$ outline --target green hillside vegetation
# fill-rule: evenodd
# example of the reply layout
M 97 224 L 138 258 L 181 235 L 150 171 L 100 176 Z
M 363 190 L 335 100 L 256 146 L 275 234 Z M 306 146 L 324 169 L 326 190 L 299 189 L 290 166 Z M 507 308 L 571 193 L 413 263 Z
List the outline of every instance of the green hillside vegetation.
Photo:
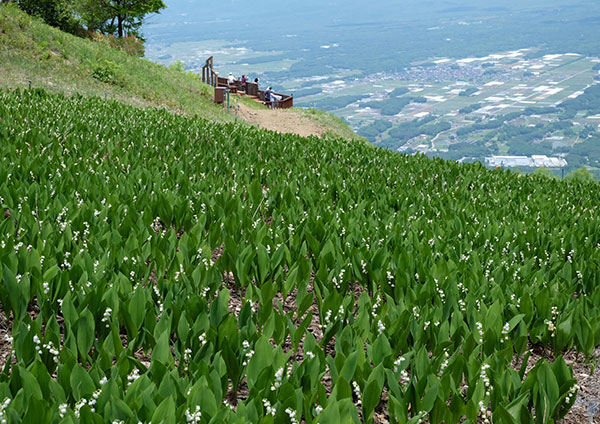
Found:
M 360 128 L 358 131 L 358 134 L 367 138 L 372 142 L 374 142 L 377 135 L 381 134 L 388 129 L 392 127 L 391 122 L 382 119 L 378 119 L 373 122 L 372 123 Z
M 392 116 L 397 114 L 401 112 L 405 107 L 411 103 L 425 103 L 428 101 L 423 97 L 406 96 L 408 97 L 392 97 L 388 99 L 379 101 L 373 101 L 362 104 L 365 106 L 380 110 L 381 114 L 385 116 Z
M 573 99 L 569 99 L 563 102 L 559 106 L 559 108 L 563 109 L 565 114 L 571 114 L 568 116 L 572 116 L 580 111 L 586 111 L 590 115 L 600 114 L 600 85 L 593 85 L 585 90 L 584 94 Z
M 451 128 L 451 123 L 446 121 L 436 122 L 436 117 L 432 115 L 410 121 L 403 122 L 393 128 L 388 132 L 389 138 L 384 140 L 381 146 L 386 147 L 396 145 L 400 142 L 403 143 L 417 136 L 424 135 L 434 136 Z
M 0 5 L 0 87 L 27 87 L 31 80 L 33 87 L 42 87 L 48 91 L 104 97 L 143 107 L 163 107 L 173 112 L 220 121 L 234 119 L 222 107 L 213 103 L 213 88 L 202 83 L 199 76 L 174 67 L 170 69 L 158 64 L 128 54 L 110 45 L 123 45 L 110 38 L 92 35 L 97 41 L 76 37 L 44 24 L 40 19 L 30 17 L 13 5 Z M 289 112 L 312 118 L 320 124 L 330 129 L 333 135 L 353 139 L 360 138 L 344 123 L 334 116 L 313 111 L 302 111 L 294 110 Z M 234 98 L 231 103 L 240 101 L 250 107 L 266 109 L 263 105 L 250 99 Z M 133 54 L 139 52 L 139 46 L 123 40 Z
M 477 88 L 473 87 L 470 87 L 464 90 L 459 93 L 459 96 L 463 97 L 467 97 L 479 91 Z
M 396 97 L 401 96 L 405 94 L 409 93 L 410 90 L 408 88 L 404 87 L 400 87 L 393 90 L 393 91 L 389 93 L 389 97 Z
M 346 140 L 357 141 L 362 143 L 369 147 L 373 146 L 364 138 L 353 131 L 344 120 L 334 115 L 318 109 L 310 108 L 299 108 L 294 110 L 298 115 L 306 117 L 328 129 L 328 131 L 323 135 L 327 138 L 342 138 Z
M 572 408 L 578 391 L 572 370 L 559 355 L 572 348 L 589 358 L 600 343 L 600 244 L 599 185 L 580 177 L 562 181 L 538 175 L 526 176 L 419 156 L 403 156 L 362 143 L 283 135 L 233 123 L 214 123 L 150 108 L 140 109 L 99 98 L 57 95 L 35 90 L 0 92 L 0 223 L 1 305 L 10 326 L 6 339 L 12 350 L 0 379 L 0 418 L 13 422 L 66 423 L 141 422 L 164 423 L 305 423 L 373 422 L 375 412 L 387 411 L 393 423 L 489 421 L 511 423 L 556 422 Z M 532 345 L 547 348 L 547 355 L 525 370 Z
M 459 110 L 459 113 L 464 114 L 468 114 L 480 109 L 483 107 L 483 104 L 479 103 L 474 103 L 470 105 L 464 107 Z
M 134 57 L 105 44 L 74 36 L 48 26 L 38 19 L 31 17 L 12 5 L 0 6 L 0 86 L 26 86 L 29 80 L 36 87 L 91 96 L 104 96 L 141 106 L 163 106 L 171 110 L 192 115 L 197 114 L 210 119 L 225 119 L 226 115 L 222 108 L 212 103 L 212 89 L 194 76 L 168 69 L 152 62 Z

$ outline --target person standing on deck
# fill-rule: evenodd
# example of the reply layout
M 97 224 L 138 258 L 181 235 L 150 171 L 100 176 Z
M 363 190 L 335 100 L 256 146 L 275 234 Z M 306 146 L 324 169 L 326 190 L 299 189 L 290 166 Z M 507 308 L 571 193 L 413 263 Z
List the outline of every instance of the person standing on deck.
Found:
M 235 85 L 236 81 L 235 77 L 233 75 L 230 71 L 228 79 L 228 84 L 230 87 Z
M 273 95 L 272 88 L 270 85 L 264 93 L 264 100 L 272 109 L 272 105 Z

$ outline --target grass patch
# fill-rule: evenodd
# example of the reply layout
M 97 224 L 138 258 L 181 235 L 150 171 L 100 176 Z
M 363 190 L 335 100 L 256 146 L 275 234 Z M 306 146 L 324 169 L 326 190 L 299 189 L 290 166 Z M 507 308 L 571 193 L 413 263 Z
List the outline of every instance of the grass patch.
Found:
M 164 107 L 175 112 L 196 115 L 213 120 L 225 120 L 230 118 L 223 109 L 213 103 L 212 88 L 202 83 L 198 76 L 169 69 L 144 59 L 136 58 L 106 44 L 76 37 L 46 25 L 39 20 L 27 15 L 12 5 L 0 6 L 0 85 L 9 87 L 26 86 L 30 80 L 34 87 L 41 87 L 54 91 L 64 91 L 90 96 L 105 96 L 139 106 L 153 106 Z
M 293 109 L 302 116 L 306 117 L 314 121 L 323 126 L 331 129 L 330 136 L 341 137 L 346 139 L 362 141 L 370 144 L 367 139 L 358 135 L 340 118 L 321 110 L 309 108 L 308 109 L 298 108 Z

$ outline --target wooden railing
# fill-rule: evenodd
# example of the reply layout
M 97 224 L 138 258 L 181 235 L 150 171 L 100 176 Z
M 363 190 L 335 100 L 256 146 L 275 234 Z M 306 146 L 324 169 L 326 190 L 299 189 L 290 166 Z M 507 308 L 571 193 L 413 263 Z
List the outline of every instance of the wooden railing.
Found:
M 281 98 L 281 100 L 272 102 L 265 99 L 264 90 L 258 90 L 258 96 L 261 101 L 267 105 L 271 106 L 277 109 L 287 109 L 293 107 L 293 96 L 285 94 L 277 93 L 273 92 L 273 94 Z
M 214 71 L 213 64 L 213 55 L 207 59 L 205 64 L 202 69 L 202 81 L 205 83 L 214 87 L 217 87 L 218 74 Z
M 282 109 L 293 108 L 293 96 L 279 93 L 272 93 L 281 98 L 281 100 L 272 102 L 265 100 L 264 90 L 258 90 L 258 84 L 253 82 L 248 82 L 246 87 L 242 87 L 242 83 L 237 79 L 233 85 L 229 84 L 228 78 L 219 77 L 213 68 L 214 62 L 212 55 L 206 62 L 202 69 L 202 81 L 207 84 L 216 88 L 229 88 L 231 93 L 243 93 L 255 98 L 265 104 L 274 108 Z

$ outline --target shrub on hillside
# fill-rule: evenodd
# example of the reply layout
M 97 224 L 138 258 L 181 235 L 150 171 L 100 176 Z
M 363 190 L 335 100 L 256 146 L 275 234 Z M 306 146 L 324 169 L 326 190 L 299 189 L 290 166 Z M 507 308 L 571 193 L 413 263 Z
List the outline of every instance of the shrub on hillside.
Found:
M 558 176 L 548 169 L 543 167 L 540 167 L 535 170 L 531 175 L 540 177 L 544 178 L 557 180 Z
M 170 69 L 174 71 L 184 73 L 186 72 L 186 68 L 184 63 L 181 61 L 177 61 L 170 65 L 169 68 Z
M 119 68 L 117 64 L 107 60 L 102 60 L 102 61 L 92 64 L 91 71 L 91 76 L 101 82 L 115 84 L 118 82 L 117 76 Z
M 126 37 L 118 38 L 111 34 L 106 35 L 99 32 L 88 31 L 87 35 L 90 39 L 120 50 L 134 57 L 143 57 L 145 54 L 145 48 L 143 40 L 132 35 Z
M 594 182 L 596 180 L 595 179 L 588 169 L 584 167 L 583 167 L 573 171 L 567 175 L 566 179 L 569 180 L 582 183 Z

